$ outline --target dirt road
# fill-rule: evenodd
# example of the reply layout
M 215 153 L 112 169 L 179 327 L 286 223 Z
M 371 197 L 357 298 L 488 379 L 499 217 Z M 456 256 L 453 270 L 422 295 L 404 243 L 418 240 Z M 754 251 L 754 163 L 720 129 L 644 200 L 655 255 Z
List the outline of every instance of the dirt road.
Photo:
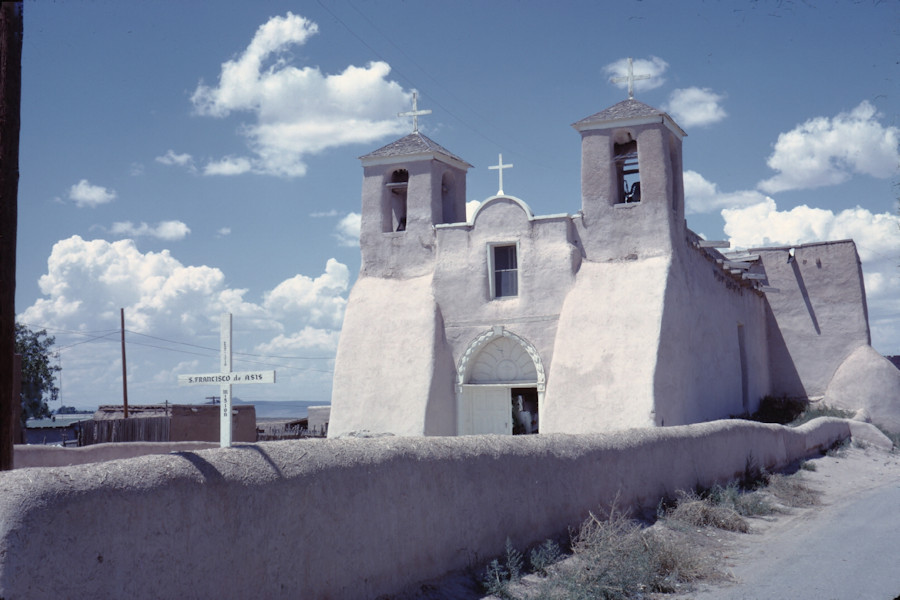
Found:
M 822 492 L 820 506 L 796 509 L 790 514 L 764 519 L 751 519 L 751 534 L 729 536 L 724 548 L 726 554 L 724 569 L 732 575 L 733 583 L 698 586 L 697 592 L 677 596 L 677 600 L 782 600 L 891 600 L 900 598 L 900 454 L 850 447 L 838 456 L 827 456 L 815 460 L 816 472 L 801 472 L 810 486 Z

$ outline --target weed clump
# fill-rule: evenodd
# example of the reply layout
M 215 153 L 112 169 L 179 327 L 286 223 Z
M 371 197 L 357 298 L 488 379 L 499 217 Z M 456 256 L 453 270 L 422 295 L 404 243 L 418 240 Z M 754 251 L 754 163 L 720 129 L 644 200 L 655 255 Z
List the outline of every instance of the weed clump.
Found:
M 546 540 L 543 544 L 531 550 L 529 557 L 529 561 L 532 571 L 541 575 L 547 575 L 549 567 L 559 561 L 563 557 L 562 552 L 558 545 L 553 540 Z
M 821 404 L 810 405 L 799 415 L 788 423 L 789 426 L 795 427 L 820 417 L 833 417 L 847 419 L 854 417 L 853 412 L 840 409 Z
M 613 600 L 635 597 L 648 592 L 672 592 L 679 584 L 698 579 L 705 570 L 703 562 L 690 546 L 678 543 L 658 530 L 646 529 L 620 512 L 613 510 L 603 519 L 592 514 L 573 539 L 573 552 L 576 558 L 574 568 L 567 569 L 555 587 L 565 592 L 560 597 L 581 599 L 594 598 Z
M 528 556 L 531 572 L 540 577 L 523 579 L 525 558 L 507 538 L 504 555 L 489 564 L 481 580 L 482 586 L 488 594 L 502 599 L 619 600 L 645 597 L 653 593 L 670 593 L 683 591 L 696 581 L 721 575 L 712 552 L 708 551 L 709 537 L 704 531 L 711 528 L 740 533 L 749 532 L 747 517 L 767 515 L 780 511 L 779 506 L 798 507 L 818 504 L 818 493 L 807 486 L 799 477 L 767 474 L 750 458 L 741 479 L 724 486 L 717 485 L 704 491 L 678 492 L 676 500 L 671 506 L 659 505 L 657 523 L 648 528 L 614 507 L 600 517 L 592 513 L 576 532 L 571 533 L 571 556 L 566 556 L 555 542 L 548 540 L 531 550 Z
M 726 503 L 718 504 L 708 498 L 703 498 L 695 492 L 680 492 L 676 506 L 666 511 L 664 518 L 693 527 L 714 527 L 725 530 L 745 533 L 749 531 L 749 524 L 734 508 Z
M 818 505 L 820 493 L 808 487 L 800 478 L 776 474 L 770 476 L 767 490 L 786 506 L 793 507 L 804 507 Z
M 513 545 L 508 537 L 505 546 L 505 556 L 502 564 L 498 559 L 494 559 L 488 566 L 481 583 L 487 593 L 502 598 L 513 598 L 509 590 L 509 586 L 520 578 L 523 564 L 523 556 Z

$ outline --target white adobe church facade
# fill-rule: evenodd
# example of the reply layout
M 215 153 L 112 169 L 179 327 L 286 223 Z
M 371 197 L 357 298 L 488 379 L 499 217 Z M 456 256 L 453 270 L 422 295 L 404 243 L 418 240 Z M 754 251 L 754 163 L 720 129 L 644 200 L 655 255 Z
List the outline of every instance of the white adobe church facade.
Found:
M 850 240 L 723 254 L 685 226 L 682 169 L 682 129 L 665 113 L 631 98 L 573 124 L 582 137 L 582 204 L 579 212 L 536 216 L 523 200 L 500 192 L 482 203 L 470 220 L 466 220 L 466 174 L 470 164 L 416 131 L 362 157 L 361 271 L 349 297 L 335 365 L 329 437 L 362 430 L 410 436 L 498 433 L 578 433 L 685 424 L 753 412 L 764 395 L 843 398 L 852 404 L 863 380 L 886 405 L 900 388 L 900 373 L 871 347 L 862 270 L 854 243 Z

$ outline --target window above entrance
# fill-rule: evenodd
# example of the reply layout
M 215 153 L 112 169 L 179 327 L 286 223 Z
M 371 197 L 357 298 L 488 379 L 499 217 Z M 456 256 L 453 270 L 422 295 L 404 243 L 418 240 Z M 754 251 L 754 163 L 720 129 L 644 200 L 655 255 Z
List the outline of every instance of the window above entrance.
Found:
M 518 292 L 517 244 L 493 244 L 489 246 L 489 277 L 491 298 L 516 297 Z

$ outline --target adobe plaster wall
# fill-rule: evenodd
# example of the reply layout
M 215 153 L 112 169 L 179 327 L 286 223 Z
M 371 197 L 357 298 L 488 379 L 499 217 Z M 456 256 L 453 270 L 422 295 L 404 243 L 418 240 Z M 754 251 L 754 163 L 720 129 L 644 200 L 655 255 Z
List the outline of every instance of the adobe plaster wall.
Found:
M 768 332 L 771 343 L 771 367 L 773 394 L 795 396 L 822 396 L 839 365 L 856 349 L 870 344 L 866 299 L 860 261 L 853 242 L 848 240 L 795 246 L 793 260 L 789 260 L 790 247 L 750 249 L 761 256 L 769 286 L 780 291 L 766 294 L 771 310 Z
M 472 225 L 457 225 L 437 228 L 438 257 L 434 281 L 434 291 L 445 322 L 447 340 L 452 349 L 454 364 L 459 365 L 460 359 L 478 336 L 495 326 L 503 326 L 535 346 L 546 370 L 551 361 L 558 318 L 563 301 L 574 282 L 580 254 L 572 239 L 571 221 L 568 216 L 534 217 L 526 205 L 519 200 L 508 197 L 493 197 L 481 205 Z M 518 296 L 492 299 L 490 294 L 488 249 L 490 243 L 518 243 Z
M 582 132 L 582 218 L 577 220 L 576 224 L 587 259 L 598 262 L 636 257 L 644 258 L 672 252 L 673 244 L 681 241 L 680 233 L 684 228 L 682 198 L 677 198 L 674 213 L 672 204 L 673 192 L 681 189 L 681 172 L 673 172 L 671 161 L 672 155 L 680 153 L 681 143 L 666 129 L 657 123 Z M 640 162 L 641 202 L 632 204 L 616 204 L 618 183 L 613 156 L 615 139 L 627 133 L 637 141 Z
M 14 450 L 14 468 L 51 467 L 68 466 L 136 457 L 154 454 L 165 454 L 178 451 L 193 451 L 218 447 L 219 442 L 193 442 L 128 442 L 106 443 L 74 448 L 70 447 L 35 445 L 15 445 Z
M 69 597 L 188 598 L 375 598 L 500 554 L 507 536 L 518 549 L 565 532 L 592 512 L 611 505 L 653 510 L 661 497 L 682 489 L 722 482 L 742 473 L 750 457 L 763 467 L 774 469 L 811 454 L 849 436 L 849 424 L 839 419 L 820 419 L 796 429 L 739 421 L 583 435 L 424 437 L 271 442 L 70 467 L 18 470 L 0 473 L 0 598 L 54 597 L 64 590 Z
M 455 433 L 455 399 L 453 395 L 453 360 L 444 337 L 442 317 L 433 295 L 430 276 L 407 279 L 392 279 L 360 276 L 349 297 L 335 363 L 335 373 L 328 435 L 332 437 L 355 431 L 388 432 L 398 435 L 451 435 Z
M 770 392 L 768 345 L 766 333 L 766 305 L 764 296 L 727 275 L 711 256 L 700 249 L 683 244 L 675 254 L 666 289 L 662 324 L 659 337 L 659 357 L 654 378 L 657 425 L 677 425 L 705 421 L 753 412 L 758 409 L 760 399 Z M 747 406 L 743 406 L 741 351 L 739 335 L 743 335 L 747 384 Z
M 824 400 L 825 405 L 851 411 L 864 410 L 868 418 L 874 423 L 892 432 L 900 433 L 900 371 L 889 360 L 882 356 L 871 346 L 866 345 L 859 347 L 850 354 L 838 368 L 827 388 Z
M 670 260 L 666 255 L 639 260 L 598 263 L 584 261 L 577 275 L 575 285 L 566 298 L 560 316 L 541 417 L 541 433 L 584 433 L 654 425 L 654 376 Z

